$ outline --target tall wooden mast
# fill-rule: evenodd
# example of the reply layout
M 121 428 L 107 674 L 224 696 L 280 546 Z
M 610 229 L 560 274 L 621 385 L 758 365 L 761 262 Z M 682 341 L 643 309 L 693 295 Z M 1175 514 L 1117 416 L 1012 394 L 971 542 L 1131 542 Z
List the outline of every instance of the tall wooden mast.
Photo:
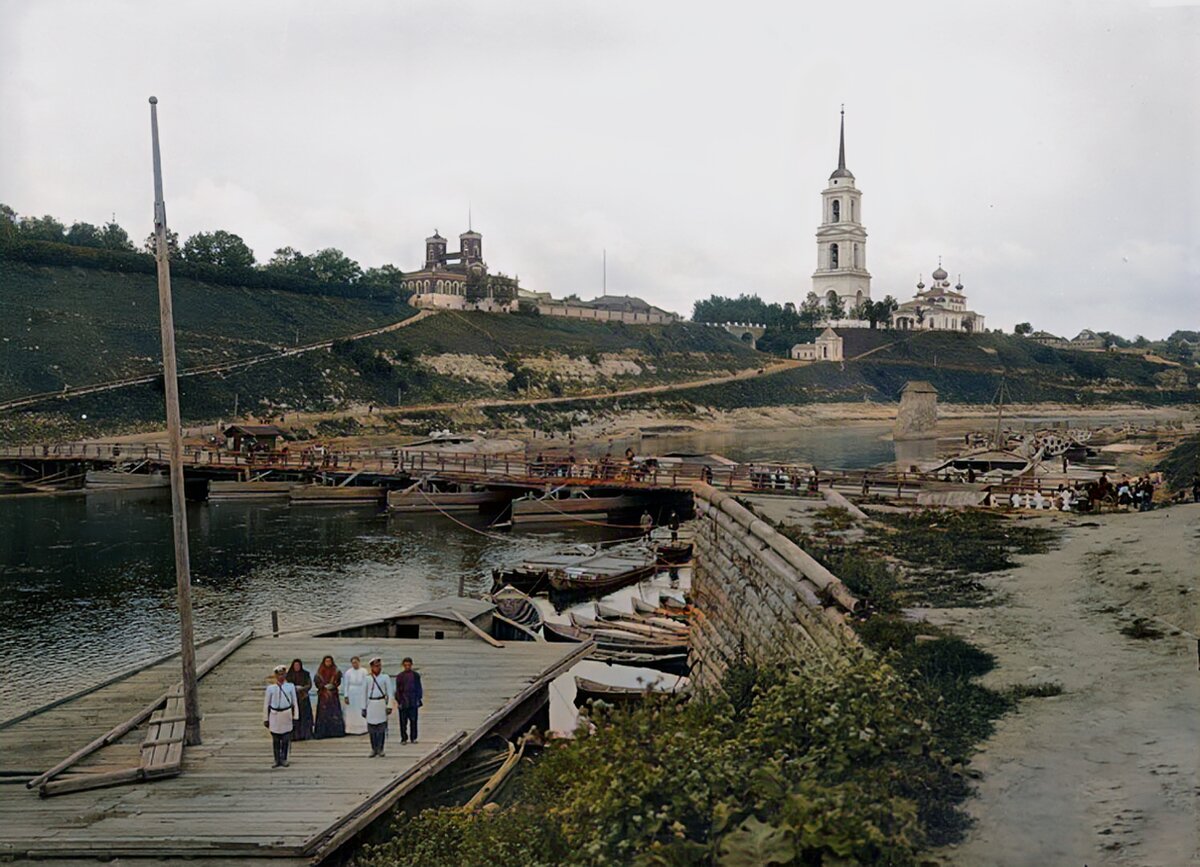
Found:
M 151 109 L 154 191 L 155 250 L 157 269 L 167 428 L 168 433 L 175 564 L 177 584 L 177 601 L 180 619 L 180 652 L 182 664 L 183 696 L 186 716 L 185 743 L 192 746 L 201 743 L 200 718 L 197 684 L 190 581 L 190 564 L 183 470 L 182 439 L 169 263 L 168 241 L 162 180 L 157 113 L 157 97 L 151 96 L 149 100 Z

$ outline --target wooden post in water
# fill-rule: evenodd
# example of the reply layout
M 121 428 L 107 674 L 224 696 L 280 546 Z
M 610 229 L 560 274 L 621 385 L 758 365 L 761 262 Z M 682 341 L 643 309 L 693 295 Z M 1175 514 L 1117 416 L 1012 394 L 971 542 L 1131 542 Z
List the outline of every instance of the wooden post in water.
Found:
M 154 187 L 155 198 L 154 209 L 156 255 L 167 425 L 169 442 L 170 481 L 172 504 L 174 548 L 177 584 L 177 599 L 180 621 L 180 647 L 183 693 L 186 720 L 184 737 L 187 745 L 201 744 L 201 738 L 190 584 L 190 567 L 182 456 L 182 438 L 169 266 L 169 257 L 157 119 L 157 97 L 150 96 Z

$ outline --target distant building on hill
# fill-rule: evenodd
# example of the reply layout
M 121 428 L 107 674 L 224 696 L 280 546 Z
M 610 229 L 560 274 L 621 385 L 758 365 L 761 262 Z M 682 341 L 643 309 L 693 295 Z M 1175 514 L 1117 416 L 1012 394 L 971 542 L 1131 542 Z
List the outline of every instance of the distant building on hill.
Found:
M 1043 330 L 1039 330 L 1031 333 L 1026 338 L 1038 344 L 1055 348 L 1068 348 L 1070 344 L 1067 339 Z
M 482 255 L 482 235 L 472 229 L 459 235 L 460 249 L 455 252 L 448 251 L 448 242 L 436 229 L 433 235 L 425 239 L 425 263 L 421 269 L 404 275 L 401 286 L 412 293 L 411 304 L 420 308 L 457 309 L 477 309 L 498 312 L 510 312 L 516 309 L 515 282 L 505 278 L 489 277 Z M 496 279 L 512 284 L 513 292 L 496 293 Z
M 639 297 L 626 295 L 604 295 L 585 302 L 575 299 L 553 300 L 536 300 L 536 308 L 541 315 L 601 321 L 615 321 L 630 324 L 667 324 L 681 320 L 679 315 L 654 306 Z
M 827 327 L 812 343 L 798 343 L 791 348 L 790 357 L 795 360 L 818 361 L 840 361 L 844 360 L 843 338 L 832 329 Z
M 912 299 L 901 304 L 891 315 L 892 327 L 901 330 L 946 330 L 979 333 L 985 330 L 985 316 L 966 308 L 966 298 L 961 280 L 951 288 L 947 273 L 940 263 L 931 275 L 932 285 L 927 288 L 922 279 L 918 280 L 916 293 Z
M 1089 329 L 1084 329 L 1070 341 L 1071 348 L 1083 350 L 1103 350 L 1107 348 L 1104 339 Z
M 822 192 L 822 221 L 816 232 L 818 263 L 812 277 L 812 290 L 823 302 L 835 295 L 849 310 L 870 299 L 871 275 L 866 267 L 866 231 L 861 221 L 861 192 L 856 188 L 855 177 L 846 167 L 843 109 L 839 137 L 838 165 L 829 177 L 827 187 Z

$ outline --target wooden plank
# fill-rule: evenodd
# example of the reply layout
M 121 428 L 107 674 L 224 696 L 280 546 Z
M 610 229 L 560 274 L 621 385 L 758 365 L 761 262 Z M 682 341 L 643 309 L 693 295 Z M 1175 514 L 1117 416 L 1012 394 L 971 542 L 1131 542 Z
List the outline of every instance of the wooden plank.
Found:
M 33 780 L 26 783 L 26 788 L 34 788 L 52 779 L 64 770 L 98 749 L 119 739 L 139 725 L 155 711 L 173 692 L 174 688 L 160 695 L 130 718 L 78 750 L 56 765 Z M 197 672 L 197 678 L 202 677 L 219 662 L 247 641 L 253 634 L 253 629 L 247 629 L 234 638 L 215 653 Z
M 460 612 L 452 609 L 451 613 L 471 631 L 488 643 L 495 647 L 500 648 L 505 647 L 504 643 L 496 639 L 484 631 Z

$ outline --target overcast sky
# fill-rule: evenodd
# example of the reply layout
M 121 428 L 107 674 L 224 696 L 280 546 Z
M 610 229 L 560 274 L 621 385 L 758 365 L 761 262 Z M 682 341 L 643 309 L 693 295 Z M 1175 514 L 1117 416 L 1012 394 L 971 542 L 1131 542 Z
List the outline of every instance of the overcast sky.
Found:
M 801 300 L 810 289 L 821 191 L 836 162 L 838 108 L 846 103 L 848 164 L 862 189 L 873 297 L 908 298 L 941 257 L 952 276 L 961 272 L 970 303 L 994 328 L 1022 321 L 1069 335 L 1083 327 L 1159 337 L 1176 328 L 1200 328 L 1200 179 L 1200 7 L 1129 2 L 856 3 L 546 2 L 77 2 L 0 0 L 0 199 L 22 213 L 101 223 L 113 215 L 139 240 L 153 228 L 147 96 L 159 96 L 168 222 L 182 236 L 219 227 L 241 234 L 264 262 L 276 247 L 339 247 L 366 266 L 390 262 L 405 270 L 420 267 L 425 235 L 465 232 L 469 206 L 490 268 L 519 275 L 525 287 L 588 297 L 600 291 L 602 249 L 608 249 L 608 287 L 684 313 L 701 296 L 752 292 L 772 301 Z

